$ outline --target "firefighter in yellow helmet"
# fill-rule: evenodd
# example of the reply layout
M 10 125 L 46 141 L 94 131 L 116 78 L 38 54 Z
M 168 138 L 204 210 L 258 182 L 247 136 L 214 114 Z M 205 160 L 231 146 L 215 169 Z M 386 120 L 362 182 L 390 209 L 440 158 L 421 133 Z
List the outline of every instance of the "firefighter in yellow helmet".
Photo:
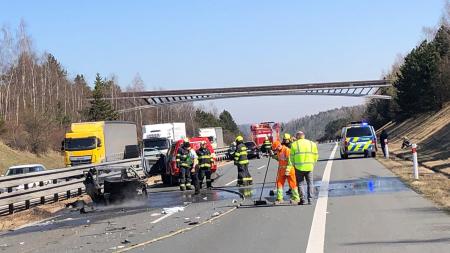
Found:
M 296 133 L 296 141 L 291 144 L 290 154 L 289 165 L 295 168 L 296 179 L 301 200 L 300 199 L 300 204 L 305 204 L 305 195 L 302 186 L 302 182 L 306 179 L 307 187 L 307 194 L 308 204 L 311 204 L 312 196 L 312 173 L 314 166 L 318 159 L 318 153 L 317 144 L 309 140 L 305 139 L 305 134 L 300 131 Z
M 262 146 L 263 150 L 267 156 L 270 156 L 271 154 L 271 149 L 272 145 L 271 141 L 270 141 L 268 136 L 266 136 Z
M 197 188 L 201 189 L 203 184 L 203 180 L 206 176 L 206 185 L 207 189 L 212 189 L 211 169 L 214 163 L 214 159 L 211 153 L 208 149 L 206 143 L 206 141 L 201 141 L 200 146 L 196 153 L 197 153 L 198 159 L 198 168 L 196 176 L 198 177 L 196 182 L 196 188 Z
M 289 148 L 291 147 L 291 135 L 288 133 L 284 133 L 283 136 L 282 142 L 281 144 Z
M 236 150 L 234 153 L 234 163 L 237 167 L 238 174 L 237 181 L 237 185 L 240 186 L 245 186 L 250 185 L 254 182 L 252 182 L 252 178 L 249 172 L 248 167 L 249 162 L 248 158 L 247 149 L 244 143 L 244 140 L 242 136 L 237 136 L 235 142 L 236 140 Z

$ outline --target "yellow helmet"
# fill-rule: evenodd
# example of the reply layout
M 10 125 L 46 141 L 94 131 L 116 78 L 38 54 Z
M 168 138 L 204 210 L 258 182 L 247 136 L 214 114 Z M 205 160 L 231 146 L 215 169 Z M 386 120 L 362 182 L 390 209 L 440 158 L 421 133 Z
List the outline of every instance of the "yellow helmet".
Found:
M 235 140 L 237 142 L 241 142 L 245 139 L 241 136 L 237 136 Z
M 285 140 L 290 140 L 291 139 L 291 135 L 288 133 L 284 133 L 283 138 Z

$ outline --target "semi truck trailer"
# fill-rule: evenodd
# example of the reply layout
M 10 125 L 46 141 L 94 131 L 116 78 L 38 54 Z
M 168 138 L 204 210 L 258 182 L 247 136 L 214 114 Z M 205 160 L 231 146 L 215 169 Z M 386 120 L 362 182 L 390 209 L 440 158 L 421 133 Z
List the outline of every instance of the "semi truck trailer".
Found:
M 64 152 L 65 166 L 71 166 L 86 164 L 95 164 L 110 161 L 134 158 L 139 156 L 139 152 L 136 127 L 135 123 L 122 121 L 101 121 L 97 122 L 90 122 L 72 123 L 70 131 L 65 134 L 65 138 L 62 144 L 62 149 Z

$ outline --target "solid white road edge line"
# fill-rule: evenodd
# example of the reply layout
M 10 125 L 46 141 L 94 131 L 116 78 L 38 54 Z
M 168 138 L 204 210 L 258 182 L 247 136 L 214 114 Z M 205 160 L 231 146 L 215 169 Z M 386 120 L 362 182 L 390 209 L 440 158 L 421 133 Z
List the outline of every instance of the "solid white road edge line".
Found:
M 227 186 L 228 186 L 232 184 L 238 180 L 236 179 L 235 179 L 230 182 L 224 185 Z
M 173 213 L 169 213 L 151 222 L 151 224 L 153 224 L 157 223 L 162 220 L 174 214 L 174 211 Z
M 312 223 L 307 246 L 306 253 L 319 253 L 324 252 L 324 245 L 326 226 L 326 216 L 328 196 L 330 178 L 332 165 L 334 156 L 338 146 L 336 142 L 336 144 L 330 155 L 329 159 L 326 165 L 322 179 L 318 199 L 316 204 Z

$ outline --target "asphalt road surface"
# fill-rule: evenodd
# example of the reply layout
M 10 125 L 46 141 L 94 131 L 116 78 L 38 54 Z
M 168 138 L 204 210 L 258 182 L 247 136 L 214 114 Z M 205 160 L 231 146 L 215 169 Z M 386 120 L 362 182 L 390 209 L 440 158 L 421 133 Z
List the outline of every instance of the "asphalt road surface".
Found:
M 182 193 L 175 187 L 154 187 L 148 200 L 130 202 L 119 206 L 99 207 L 93 212 L 81 215 L 76 208 L 66 210 L 57 216 L 40 223 L 0 234 L 0 252 L 169 252 L 348 252 L 450 252 L 450 216 L 404 185 L 390 172 L 374 159 L 368 158 L 339 159 L 334 144 L 323 144 L 318 147 L 320 159 L 314 171 L 315 197 L 312 205 L 297 206 L 287 205 L 275 206 L 271 205 L 254 207 L 253 200 L 259 197 L 268 158 L 251 160 L 250 168 L 255 184 L 248 188 L 236 188 L 236 168 L 231 164 L 226 164 L 218 170 L 219 177 L 214 183 L 215 189 L 211 191 L 203 190 L 199 196 L 194 196 L 190 191 Z M 262 196 L 270 202 L 274 200 L 268 193 L 275 188 L 276 164 L 273 160 L 269 167 L 266 188 Z M 177 207 L 179 212 L 171 213 L 171 208 L 162 213 L 163 209 Z M 240 201 L 242 206 L 236 208 Z M 239 196 L 245 196 L 244 201 Z

